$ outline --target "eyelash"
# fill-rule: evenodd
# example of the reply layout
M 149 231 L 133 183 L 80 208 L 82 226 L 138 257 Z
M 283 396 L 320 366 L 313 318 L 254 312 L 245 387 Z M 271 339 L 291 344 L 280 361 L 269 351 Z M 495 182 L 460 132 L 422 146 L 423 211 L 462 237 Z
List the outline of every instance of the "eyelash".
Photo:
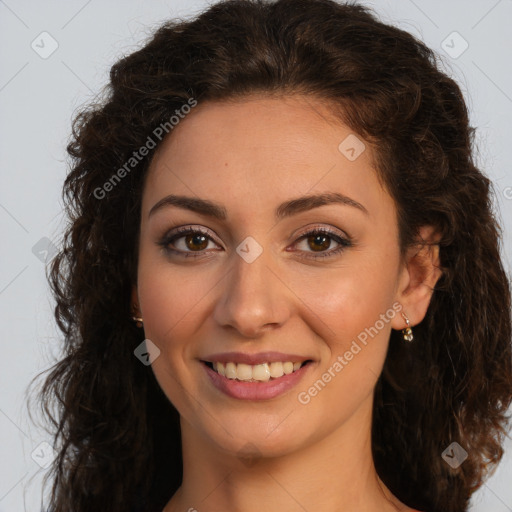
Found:
M 296 241 L 295 244 L 313 235 L 324 235 L 329 237 L 339 244 L 339 247 L 333 250 L 322 252 L 313 256 L 301 256 L 302 258 L 315 260 L 329 258 L 339 254 L 348 247 L 352 247 L 353 245 L 350 239 L 343 237 L 333 231 L 323 227 L 314 228 L 301 235 Z M 215 243 L 209 233 L 200 228 L 184 227 L 177 229 L 175 232 L 165 236 L 158 244 L 168 253 L 181 256 L 187 258 L 195 258 L 204 256 L 204 251 L 191 252 L 172 249 L 169 247 L 173 242 L 189 234 L 199 234 L 204 236 Z

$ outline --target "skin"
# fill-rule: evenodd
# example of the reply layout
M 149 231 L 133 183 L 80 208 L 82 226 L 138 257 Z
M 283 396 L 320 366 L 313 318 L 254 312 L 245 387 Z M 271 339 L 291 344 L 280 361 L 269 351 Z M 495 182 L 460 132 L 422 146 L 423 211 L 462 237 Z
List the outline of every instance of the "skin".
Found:
M 196 510 L 203 512 L 222 510 L 250 512 L 263 510 L 345 512 L 412 511 L 391 494 L 377 476 L 371 455 L 371 416 L 374 388 L 384 363 L 391 329 L 406 327 L 402 314 L 396 314 L 308 404 L 299 403 L 297 394 L 310 388 L 350 347 L 353 340 L 398 302 L 414 326 L 424 318 L 439 271 L 438 247 L 409 249 L 402 260 L 400 256 L 395 204 L 373 170 L 370 145 L 352 162 L 337 147 L 352 131 L 329 114 L 326 104 L 304 96 L 266 97 L 255 95 L 232 102 L 206 102 L 196 106 L 159 147 L 150 165 L 143 191 L 137 286 L 133 290 L 133 301 L 144 322 L 145 336 L 161 350 L 151 366 L 161 387 L 181 415 L 184 482 L 165 508 L 165 512 Z M 296 387 L 271 400 L 252 401 L 230 398 L 210 384 L 200 357 L 230 351 L 253 353 L 272 350 L 303 355 L 315 360 Z M 308 194 L 338 191 L 363 205 L 367 212 L 346 204 L 328 204 L 276 221 L 273 210 L 282 202 Z M 227 220 L 218 220 L 171 205 L 148 215 L 154 205 L 170 193 L 208 199 L 224 205 Z M 167 254 L 158 242 L 175 227 L 201 226 L 212 238 L 186 245 L 186 234 L 174 241 L 174 249 L 203 254 L 196 259 Z M 330 237 L 323 248 L 301 235 L 322 226 L 352 240 L 352 245 L 329 258 L 313 259 L 316 254 L 333 252 L 340 244 Z M 250 235 L 264 249 L 261 255 L 249 264 L 235 250 Z M 426 225 L 419 234 L 426 240 L 434 240 L 433 231 Z M 252 458 L 239 457 L 242 451 Z

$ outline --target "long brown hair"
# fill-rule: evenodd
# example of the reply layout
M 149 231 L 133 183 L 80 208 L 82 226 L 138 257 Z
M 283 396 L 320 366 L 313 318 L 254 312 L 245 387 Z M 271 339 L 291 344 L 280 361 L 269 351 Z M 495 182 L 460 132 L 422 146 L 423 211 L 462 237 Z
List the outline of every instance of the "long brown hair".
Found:
M 423 43 L 405 31 L 383 23 L 366 7 L 325 0 L 230 0 L 214 4 L 195 19 L 166 21 L 142 48 L 117 62 L 111 69 L 107 98 L 84 109 L 75 119 L 68 151 L 73 163 L 63 193 L 69 219 L 62 249 L 53 261 L 49 277 L 56 302 L 55 317 L 65 339 L 65 357 L 51 368 L 39 397 L 54 432 L 58 455 L 48 475 L 53 481 L 49 512 L 128 511 L 136 499 L 135 488 L 149 510 L 162 508 L 180 484 L 182 475 L 178 414 L 157 384 L 150 366 L 144 366 L 132 353 L 145 337 L 131 320 L 130 293 L 137 274 L 138 233 L 143 180 L 153 153 L 144 157 L 109 188 L 104 186 L 163 123 L 192 98 L 199 102 L 241 98 L 255 91 L 283 95 L 299 93 L 328 102 L 350 128 L 376 149 L 376 170 L 396 203 L 402 251 L 415 242 L 419 226 L 434 225 L 440 233 L 440 257 L 443 274 L 435 288 L 425 320 L 414 329 L 415 343 L 405 345 L 393 330 L 387 358 L 375 392 L 372 438 L 374 459 L 379 476 L 397 497 L 409 505 L 427 511 L 460 512 L 466 510 L 470 497 L 502 456 L 501 444 L 512 392 L 510 287 L 500 259 L 500 231 L 492 212 L 491 184 L 472 161 L 474 128 L 470 127 L 465 100 L 456 82 L 439 69 L 438 57 Z M 455 441 L 469 454 L 458 468 L 449 467 L 440 454 Z

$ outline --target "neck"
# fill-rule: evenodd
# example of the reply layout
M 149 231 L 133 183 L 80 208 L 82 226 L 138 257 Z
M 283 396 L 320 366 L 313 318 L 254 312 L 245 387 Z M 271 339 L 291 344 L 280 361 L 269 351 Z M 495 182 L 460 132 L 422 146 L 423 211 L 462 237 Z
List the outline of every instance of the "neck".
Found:
M 394 512 L 407 509 L 387 490 L 375 471 L 371 450 L 371 400 L 345 423 L 326 437 L 313 441 L 299 450 L 277 457 L 243 459 L 227 452 L 215 445 L 182 418 L 183 484 L 168 504 L 164 512 L 231 510 L 242 512 L 259 512 L 263 510 L 283 510 L 288 511 L 321 510 L 325 512 Z M 361 429 L 363 423 L 367 428 Z

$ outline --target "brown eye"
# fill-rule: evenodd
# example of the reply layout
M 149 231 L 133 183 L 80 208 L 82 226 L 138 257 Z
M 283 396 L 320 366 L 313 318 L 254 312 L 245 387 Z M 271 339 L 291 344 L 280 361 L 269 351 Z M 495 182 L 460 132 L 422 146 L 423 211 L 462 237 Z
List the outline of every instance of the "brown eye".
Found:
M 186 246 L 191 250 L 205 250 L 208 245 L 208 238 L 202 234 L 190 234 L 179 238 L 184 238 Z
M 305 244 L 305 248 L 298 251 L 306 254 L 301 257 L 312 259 L 327 258 L 339 254 L 346 248 L 352 246 L 352 243 L 349 239 L 342 236 L 325 228 L 313 230 L 301 236 L 297 242 L 297 244 L 301 243 Z M 333 241 L 339 246 L 331 250 L 327 250 L 331 247 Z M 319 253 L 316 255 L 308 255 L 308 253 Z
M 317 234 L 312 236 L 308 236 L 307 240 L 310 247 L 315 251 L 320 251 L 328 249 L 331 244 L 330 237 L 323 234 Z
M 171 254 L 186 257 L 199 257 L 205 255 L 211 251 L 206 251 L 210 242 L 215 243 L 209 234 L 198 228 L 187 227 L 185 228 L 180 228 L 166 235 L 158 244 L 163 247 L 165 251 Z

